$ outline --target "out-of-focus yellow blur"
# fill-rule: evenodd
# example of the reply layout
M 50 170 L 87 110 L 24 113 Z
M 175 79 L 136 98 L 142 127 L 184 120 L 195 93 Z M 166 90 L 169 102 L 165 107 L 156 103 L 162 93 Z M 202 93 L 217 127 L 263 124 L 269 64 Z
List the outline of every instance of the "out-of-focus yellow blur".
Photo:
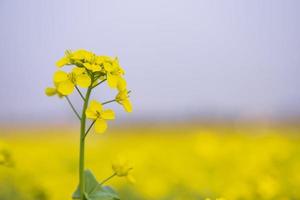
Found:
M 86 154 L 86 167 L 92 169 L 99 180 L 106 178 L 112 174 L 111 165 L 111 160 L 119 155 L 125 156 L 134 163 L 133 174 L 137 183 L 133 186 L 124 179 L 118 177 L 109 182 L 120 194 L 122 200 L 193 200 L 222 197 L 228 200 L 247 200 L 270 199 L 283 200 L 300 199 L 300 142 L 299 129 L 287 127 L 265 128 L 249 126 L 234 126 L 199 127 L 191 125 L 177 127 L 140 127 L 111 130 L 103 135 L 97 135 L 92 133 L 88 136 Z M 12 161 L 9 166 L 0 166 L 0 200 L 64 200 L 71 199 L 71 195 L 77 184 L 78 154 L 78 133 L 73 130 L 59 130 L 60 128 L 52 127 L 46 131 L 34 132 L 28 130 L 2 131 L 1 140 L 1 151 L 8 151 Z

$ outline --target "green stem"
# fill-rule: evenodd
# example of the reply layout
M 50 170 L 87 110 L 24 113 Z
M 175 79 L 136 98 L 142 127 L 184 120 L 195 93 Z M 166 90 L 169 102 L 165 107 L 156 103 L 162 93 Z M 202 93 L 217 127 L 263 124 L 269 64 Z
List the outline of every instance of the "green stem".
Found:
M 81 97 L 84 102 L 85 100 L 85 99 L 83 95 L 77 86 L 75 86 L 76 89 Z
M 106 81 L 106 79 L 105 79 L 101 81 L 92 87 L 94 88 Z
M 85 134 L 84 139 L 86 137 L 92 127 L 96 121 L 95 119 L 90 125 Z
M 103 185 L 104 183 L 108 181 L 112 178 L 118 174 L 115 173 L 113 174 L 109 177 L 102 181 L 99 185 Z
M 114 99 L 112 100 L 110 100 L 102 103 L 102 105 L 103 105 L 117 101 Z
M 68 96 L 65 96 L 65 97 L 67 100 L 71 108 L 79 120 L 81 120 L 81 118 L 73 105 L 70 100 Z
M 85 138 L 85 134 L 86 120 L 86 116 L 85 112 L 87 108 L 90 96 L 92 90 L 92 86 L 90 86 L 87 90 L 86 95 L 84 99 L 84 103 L 82 111 L 81 121 L 80 136 L 80 146 L 79 165 L 79 180 L 80 196 L 80 200 L 84 200 L 84 162 Z

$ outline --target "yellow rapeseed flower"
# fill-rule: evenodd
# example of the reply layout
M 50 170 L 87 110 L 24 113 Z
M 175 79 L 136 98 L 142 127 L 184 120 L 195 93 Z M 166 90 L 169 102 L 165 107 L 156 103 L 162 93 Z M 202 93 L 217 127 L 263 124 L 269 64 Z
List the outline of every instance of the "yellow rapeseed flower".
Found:
M 119 92 L 115 98 L 116 102 L 117 102 L 122 105 L 126 112 L 132 112 L 132 105 L 129 99 L 128 92 L 125 88 L 124 90 L 120 91 Z
M 129 93 L 126 88 L 126 84 L 127 86 L 125 79 L 121 78 L 118 83 L 117 88 L 119 92 L 118 93 L 115 98 L 116 102 L 122 105 L 124 108 L 126 112 L 132 112 L 132 107 L 131 103 L 129 99 L 129 95 L 128 95 Z
M 106 72 L 108 85 L 112 88 L 117 88 L 118 84 L 122 79 L 122 74 L 123 76 L 125 72 L 124 71 L 120 66 L 117 58 L 116 58 L 111 62 L 104 62 L 104 68 Z
M 103 110 L 102 104 L 95 100 L 91 100 L 90 104 L 85 113 L 87 117 L 87 118 L 95 120 L 95 129 L 96 133 L 104 133 L 107 128 L 107 124 L 106 120 L 111 120 L 115 119 L 115 115 L 113 110 L 109 109 L 105 110 Z
M 80 87 L 85 88 L 89 87 L 91 83 L 91 79 L 90 78 L 86 73 L 84 68 L 74 67 L 71 73 L 67 73 L 63 71 L 59 71 L 55 72 L 53 79 L 54 83 L 57 87 L 58 92 L 62 94 L 63 95 L 68 95 L 72 93 L 74 89 L 75 85 L 79 85 Z

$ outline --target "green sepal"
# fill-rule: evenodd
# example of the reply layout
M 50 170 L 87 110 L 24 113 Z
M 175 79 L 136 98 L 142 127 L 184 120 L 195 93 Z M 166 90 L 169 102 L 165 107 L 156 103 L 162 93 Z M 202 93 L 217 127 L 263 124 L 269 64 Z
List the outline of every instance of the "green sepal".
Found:
M 95 177 L 90 170 L 85 170 L 84 174 L 85 176 L 85 186 L 84 196 L 85 200 L 120 200 L 120 199 L 117 193 L 111 188 L 107 186 L 102 187 L 98 182 Z M 79 185 L 74 193 L 73 192 L 72 198 L 75 199 L 80 199 L 80 192 Z

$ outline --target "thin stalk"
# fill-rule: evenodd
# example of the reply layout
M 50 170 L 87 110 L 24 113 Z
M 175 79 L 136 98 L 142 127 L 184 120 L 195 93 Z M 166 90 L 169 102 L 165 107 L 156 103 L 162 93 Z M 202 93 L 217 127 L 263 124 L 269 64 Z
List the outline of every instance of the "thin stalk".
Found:
M 102 103 L 102 105 L 103 105 L 117 101 L 114 99 L 112 100 L 110 100 Z
M 85 133 L 84 139 L 86 137 L 92 127 L 96 121 L 95 119 L 90 125 L 86 132 Z
M 92 87 L 93 88 L 94 88 L 106 81 L 106 79 L 105 79 L 101 81 Z
M 77 86 L 75 86 L 76 89 L 81 97 L 84 102 L 85 100 L 85 98 Z
M 104 180 L 100 183 L 99 184 L 99 185 L 103 185 L 103 184 L 111 179 L 118 174 L 115 173 L 113 174 L 109 177 Z
M 85 134 L 86 120 L 86 116 L 85 112 L 87 108 L 90 96 L 92 90 L 92 86 L 90 86 L 87 90 L 83 106 L 81 119 L 80 138 L 80 146 L 79 165 L 79 180 L 80 196 L 80 200 L 84 200 L 84 187 L 85 183 L 84 176 L 84 164 L 85 146 Z
M 75 114 L 80 121 L 81 119 L 81 118 L 73 105 L 70 100 L 68 96 L 65 96 L 65 97 L 67 100 L 70 106 Z

